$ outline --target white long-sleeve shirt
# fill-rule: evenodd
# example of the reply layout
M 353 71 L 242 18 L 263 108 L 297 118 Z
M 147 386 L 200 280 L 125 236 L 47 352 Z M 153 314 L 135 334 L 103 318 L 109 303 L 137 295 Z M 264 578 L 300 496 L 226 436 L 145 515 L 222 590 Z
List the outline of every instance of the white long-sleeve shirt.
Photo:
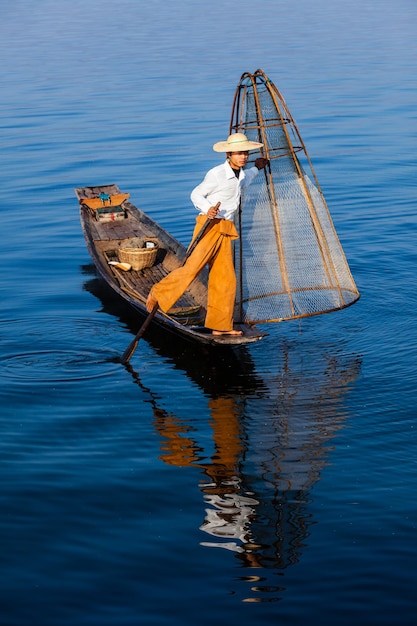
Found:
M 224 163 L 215 167 L 208 171 L 204 179 L 191 193 L 191 200 L 198 211 L 203 214 L 207 214 L 208 210 L 219 202 L 221 203 L 219 216 L 217 217 L 233 221 L 235 213 L 239 206 L 242 192 L 255 178 L 258 173 L 258 168 L 252 167 L 246 170 L 241 169 L 239 175 L 239 180 L 236 176 L 233 169 L 226 160 Z

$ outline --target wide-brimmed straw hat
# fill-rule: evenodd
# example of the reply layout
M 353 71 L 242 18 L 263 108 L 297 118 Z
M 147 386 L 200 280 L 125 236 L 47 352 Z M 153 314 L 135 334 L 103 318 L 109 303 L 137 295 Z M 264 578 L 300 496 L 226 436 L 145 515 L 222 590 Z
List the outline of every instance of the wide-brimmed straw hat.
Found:
M 259 148 L 263 146 L 263 144 L 258 142 L 249 141 L 246 136 L 242 133 L 235 133 L 230 135 L 226 141 L 218 142 L 213 145 L 213 150 L 217 152 L 236 152 L 253 150 Z

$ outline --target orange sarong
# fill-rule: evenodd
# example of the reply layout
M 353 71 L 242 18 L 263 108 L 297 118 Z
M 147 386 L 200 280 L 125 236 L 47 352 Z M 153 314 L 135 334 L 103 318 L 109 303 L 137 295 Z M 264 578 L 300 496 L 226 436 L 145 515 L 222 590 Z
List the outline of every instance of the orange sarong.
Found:
M 167 312 L 183 294 L 192 282 L 208 263 L 209 269 L 207 311 L 205 326 L 213 330 L 224 331 L 229 331 L 233 329 L 233 318 L 236 290 L 236 279 L 232 251 L 232 240 L 239 237 L 232 221 L 213 219 L 213 224 L 205 234 L 183 266 L 174 270 L 151 289 L 162 311 Z M 197 218 L 192 241 L 195 239 L 207 218 L 200 214 Z

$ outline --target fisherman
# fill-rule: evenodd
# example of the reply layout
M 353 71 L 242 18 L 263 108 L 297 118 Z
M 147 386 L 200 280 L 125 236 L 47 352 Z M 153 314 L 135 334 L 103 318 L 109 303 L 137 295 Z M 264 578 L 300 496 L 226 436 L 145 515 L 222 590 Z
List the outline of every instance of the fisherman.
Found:
M 233 318 L 236 290 L 236 280 L 232 250 L 232 240 L 239 238 L 233 221 L 240 206 L 242 192 L 255 178 L 259 171 L 265 167 L 269 160 L 262 157 L 257 158 L 253 167 L 244 170 L 251 150 L 259 149 L 264 144 L 251 141 L 242 133 L 233 133 L 226 140 L 214 144 L 213 151 L 226 153 L 226 161 L 208 171 L 204 179 L 191 193 L 191 199 L 199 214 L 196 219 L 196 223 L 191 244 L 207 221 L 210 220 L 209 227 L 183 266 L 174 270 L 152 288 L 148 296 L 146 306 L 149 313 L 158 305 L 164 312 L 168 311 L 183 294 L 202 269 L 208 264 L 209 268 L 207 311 L 205 325 L 215 336 L 230 335 L 241 335 L 242 331 L 233 328 Z

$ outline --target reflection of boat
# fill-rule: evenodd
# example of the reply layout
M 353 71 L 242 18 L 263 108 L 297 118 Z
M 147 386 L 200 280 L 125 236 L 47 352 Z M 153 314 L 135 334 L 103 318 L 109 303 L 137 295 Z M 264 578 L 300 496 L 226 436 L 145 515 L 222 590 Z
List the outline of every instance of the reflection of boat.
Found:
M 99 273 L 115 292 L 141 313 L 146 313 L 145 302 L 151 287 L 174 269 L 182 265 L 186 252 L 186 248 L 170 235 L 152 219 L 128 201 L 128 194 L 122 194 L 116 185 L 89 187 L 75 190 L 80 203 L 81 223 L 89 252 Z M 166 314 L 159 309 L 154 319 L 159 325 L 184 338 L 204 344 L 229 345 L 239 345 L 259 341 L 265 334 L 250 324 L 243 324 L 239 327 L 243 332 L 243 336 L 214 336 L 202 325 L 205 317 L 207 297 L 207 273 L 203 272 L 193 282 L 176 306 Z M 125 265 L 127 258 L 130 262 Z
M 147 342 L 156 353 L 173 363 L 176 369 L 184 371 L 189 379 L 196 383 L 207 396 L 221 396 L 225 394 L 256 393 L 262 395 L 263 384 L 261 379 L 254 374 L 254 364 L 249 350 L 245 345 L 237 346 L 232 350 L 227 346 L 217 346 L 215 350 L 208 346 L 202 345 L 199 351 L 199 358 L 196 358 L 195 345 L 191 342 L 184 342 L 178 335 L 171 333 L 161 333 L 159 328 L 151 325 L 147 332 Z M 103 312 L 116 318 L 134 334 L 138 323 L 136 311 L 124 300 L 120 298 L 114 298 L 114 292 L 108 284 L 101 279 L 93 265 L 82 266 L 82 272 L 90 277 L 83 285 L 84 290 L 90 293 L 101 302 Z

